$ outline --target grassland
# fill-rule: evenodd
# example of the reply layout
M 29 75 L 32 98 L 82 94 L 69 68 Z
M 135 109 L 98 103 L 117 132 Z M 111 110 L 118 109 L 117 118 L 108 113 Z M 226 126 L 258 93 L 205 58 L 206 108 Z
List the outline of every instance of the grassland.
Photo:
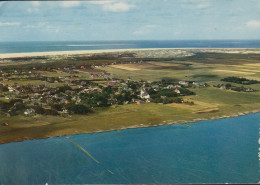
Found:
M 18 141 L 74 134 L 98 132 L 123 129 L 128 128 L 145 127 L 177 123 L 183 123 L 209 119 L 215 119 L 234 116 L 260 111 L 260 84 L 246 85 L 244 87 L 250 87 L 256 90 L 256 92 L 238 92 L 230 90 L 222 90 L 214 86 L 218 84 L 223 84 L 222 78 L 231 76 L 242 77 L 254 80 L 260 80 L 260 54 L 251 54 L 201 53 L 196 55 L 174 58 L 170 60 L 156 59 L 151 59 L 146 62 L 102 66 L 98 69 L 111 73 L 113 78 L 126 79 L 130 77 L 135 80 L 157 81 L 167 77 L 176 81 L 180 80 L 202 82 L 208 83 L 211 87 L 192 87 L 189 89 L 197 93 L 195 96 L 188 96 L 184 97 L 184 101 L 193 101 L 195 105 L 171 103 L 173 104 L 162 104 L 148 103 L 139 105 L 133 104 L 121 105 L 99 109 L 93 113 L 86 115 L 73 115 L 70 117 L 48 116 L 38 115 L 31 117 L 26 117 L 21 115 L 11 117 L 1 116 L 0 123 L 8 123 L 8 126 L 0 126 L 0 143 L 4 143 Z M 80 79 L 90 79 L 89 73 L 79 73 Z M 19 83 L 24 83 L 39 84 L 39 81 L 32 81 L 20 80 Z M 55 76 L 62 72 L 44 72 L 49 76 Z M 139 56 L 146 57 L 146 54 L 138 53 Z M 16 81 L 8 81 L 9 85 Z M 230 84 L 238 86 L 238 84 Z

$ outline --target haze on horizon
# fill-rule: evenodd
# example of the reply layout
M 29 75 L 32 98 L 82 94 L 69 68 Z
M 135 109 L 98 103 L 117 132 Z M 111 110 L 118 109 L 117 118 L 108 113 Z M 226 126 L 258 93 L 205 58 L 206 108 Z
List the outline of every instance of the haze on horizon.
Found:
M 260 39 L 260 0 L 205 0 L 141 0 L 143 1 L 135 0 L 97 0 L 95 1 L 19 1 L 0 2 L 0 42 L 9 41 L 65 41 L 112 40 L 206 40 L 251 39 L 253 40 Z

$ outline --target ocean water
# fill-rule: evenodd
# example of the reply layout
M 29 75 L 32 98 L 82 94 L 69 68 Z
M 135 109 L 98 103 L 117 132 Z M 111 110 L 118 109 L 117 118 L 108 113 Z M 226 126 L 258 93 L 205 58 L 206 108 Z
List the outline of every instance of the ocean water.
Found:
M 75 41 L 53 42 L 0 42 L 0 53 L 13 53 L 34 52 L 60 51 L 88 50 L 119 49 L 144 48 L 260 48 L 260 40 L 169 40 L 167 41 Z
M 36 140 L 5 144 L 0 145 L 0 184 L 43 184 L 47 183 L 51 184 L 114 183 L 221 183 L 255 183 L 260 181 L 259 176 L 259 167 L 258 148 L 260 113 L 243 116 L 216 120 L 202 121 L 194 123 L 189 123 L 190 127 L 180 124 L 146 128 L 128 129 L 127 130 L 68 136 L 71 140 L 79 145 L 91 155 L 93 159 L 64 137 Z

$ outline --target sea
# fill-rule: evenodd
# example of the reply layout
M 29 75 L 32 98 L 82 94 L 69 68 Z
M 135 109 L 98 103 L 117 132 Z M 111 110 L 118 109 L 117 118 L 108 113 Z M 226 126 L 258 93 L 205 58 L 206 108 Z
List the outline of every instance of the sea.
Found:
M 116 49 L 129 49 L 152 48 L 260 48 L 260 40 L 141 40 L 137 41 L 55 41 L 47 42 L 49 41 L 21 42 L 0 42 L 0 53 L 4 54 L 5 53 L 16 53 L 37 52 L 60 51 L 65 51 L 88 50 L 93 50 Z
M 0 144 L 0 184 L 10 185 L 21 184 L 107 184 L 176 184 L 199 183 L 240 183 L 245 184 L 252 183 L 256 183 L 260 181 L 259 172 L 259 134 L 260 112 L 248 115 L 237 117 L 214 120 L 202 121 L 186 124 L 178 124 L 145 128 L 128 129 L 124 130 L 98 133 L 75 135 L 37 140 L 31 140 L 20 142 L 4 144 Z

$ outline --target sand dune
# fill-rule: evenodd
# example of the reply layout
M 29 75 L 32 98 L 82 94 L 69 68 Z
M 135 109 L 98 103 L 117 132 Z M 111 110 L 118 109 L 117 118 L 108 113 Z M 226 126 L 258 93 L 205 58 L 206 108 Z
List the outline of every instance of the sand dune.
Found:
M 39 52 L 19 53 L 14 53 L 0 54 L 0 59 L 10 58 L 25 57 L 47 56 L 64 55 L 70 55 L 85 54 L 104 53 L 118 52 L 135 51 L 141 51 L 168 50 L 188 50 L 196 52 L 200 51 L 203 52 L 215 52 L 234 53 L 242 53 L 246 54 L 247 53 L 251 53 L 260 54 L 260 49 L 255 49 L 235 48 L 216 48 L 212 49 L 206 48 L 142 48 L 140 49 L 116 49 L 96 50 L 87 50 L 67 51 L 59 51 Z

